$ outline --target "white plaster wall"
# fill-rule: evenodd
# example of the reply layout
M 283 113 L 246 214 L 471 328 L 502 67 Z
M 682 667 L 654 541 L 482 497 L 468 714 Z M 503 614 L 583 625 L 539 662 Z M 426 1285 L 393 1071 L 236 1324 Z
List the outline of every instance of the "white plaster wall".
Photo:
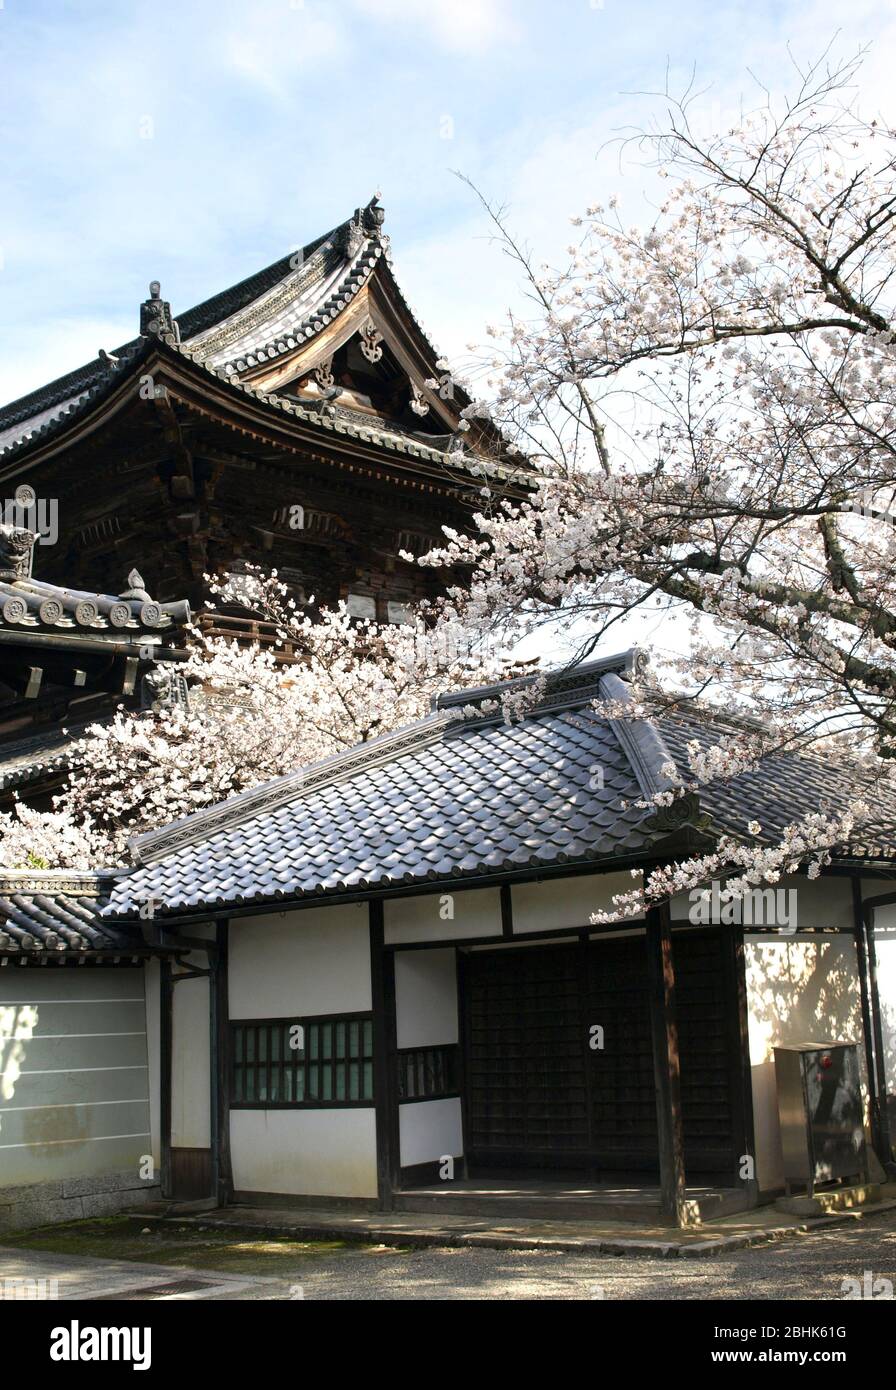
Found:
M 855 948 L 852 937 L 763 937 L 747 934 L 745 946 L 757 1175 L 760 1190 L 780 1189 L 784 1182 L 773 1051 L 775 1045 L 805 1041 L 842 1041 L 862 1043 L 861 1007 Z M 864 1052 L 860 1045 L 859 1056 L 864 1085 Z
M 371 1009 L 369 921 L 366 903 L 249 916 L 231 921 L 229 941 L 229 1003 L 231 1019 L 306 1016 L 367 1011 Z
M 404 1048 L 450 1044 L 458 1042 L 458 1025 L 456 953 L 453 947 L 443 949 L 396 952 L 395 961 L 397 1047 Z
M 443 894 L 424 895 L 388 900 L 384 904 L 384 939 L 387 944 L 406 944 L 416 942 L 450 940 L 502 935 L 500 889 L 494 889 L 466 890 Z
M 770 891 L 786 893 L 786 897 L 775 901 L 775 911 L 780 903 L 780 924 L 802 928 L 816 928 L 833 927 L 849 930 L 853 927 L 853 906 L 851 880 L 838 876 L 821 877 L 813 880 L 803 875 L 785 875 L 775 884 L 761 885 L 758 891 L 766 893 Z M 671 900 L 671 918 L 676 921 L 688 921 L 692 905 L 687 894 L 678 894 Z M 726 912 L 725 919 L 740 925 L 744 920 L 744 902 L 737 902 L 731 905 L 730 915 Z M 778 925 L 778 921 L 758 920 L 756 915 L 760 905 L 751 906 L 748 918 L 753 914 L 753 922 L 747 921 L 747 925 Z M 762 906 L 763 912 L 772 908 L 771 899 L 766 899 Z
M 612 910 L 613 894 L 628 893 L 640 885 L 640 878 L 636 879 L 627 871 L 596 875 L 586 875 L 513 885 L 511 892 L 514 934 L 590 925 L 590 915 L 599 910 Z
M 377 1194 L 376 1131 L 374 1107 L 334 1110 L 235 1110 L 231 1112 L 231 1152 L 235 1190 L 296 1195 L 376 1198 Z
M 399 1106 L 400 1161 L 403 1167 L 434 1161 L 444 1156 L 460 1157 L 463 1153 L 463 1137 L 461 1103 L 458 1097 L 417 1103 L 404 1103 Z
M 180 981 L 173 988 L 172 1023 L 172 1063 L 171 1140 L 173 1147 L 204 1148 L 210 1147 L 210 1046 L 209 983 L 207 978 Z M 190 957 L 199 962 L 200 956 Z

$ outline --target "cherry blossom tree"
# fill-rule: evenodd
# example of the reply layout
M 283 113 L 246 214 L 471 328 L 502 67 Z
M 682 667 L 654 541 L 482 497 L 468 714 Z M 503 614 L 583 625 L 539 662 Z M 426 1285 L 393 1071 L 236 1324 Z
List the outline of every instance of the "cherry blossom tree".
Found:
M 275 627 L 279 646 L 264 649 L 192 632 L 189 660 L 182 669 L 191 685 L 187 709 L 174 705 L 137 713 L 120 708 L 109 721 L 94 726 L 70 747 L 67 783 L 50 813 L 21 804 L 0 816 L 0 864 L 6 867 L 85 868 L 128 861 L 128 838 L 219 802 L 244 790 L 423 717 L 437 692 L 501 680 L 510 669 L 502 658 L 476 655 L 462 628 L 444 624 L 435 635 L 421 624 L 384 625 L 351 617 L 345 605 L 316 613 L 301 610 L 277 576 L 254 570 L 242 585 L 241 600 Z M 288 663 L 279 659 L 288 649 L 300 655 Z M 217 593 L 231 601 L 237 596 L 221 587 Z
M 751 719 L 722 727 L 712 748 L 691 745 L 690 767 L 672 797 L 752 767 L 786 747 L 857 759 L 867 792 L 792 830 L 773 847 L 745 825 L 742 839 L 647 884 L 657 897 L 721 871 L 771 877 L 816 852 L 821 863 L 867 809 L 876 780 L 888 784 L 896 751 L 896 361 L 894 306 L 896 259 L 896 129 L 862 111 L 862 54 L 847 62 L 823 60 L 796 74 L 790 96 L 765 93 L 720 135 L 701 133 L 702 93 L 661 94 L 661 114 L 648 130 L 623 141 L 621 154 L 649 165 L 662 197 L 647 226 L 628 226 L 612 200 L 572 218 L 575 234 L 563 266 L 536 266 L 499 211 L 489 208 L 500 243 L 521 269 L 530 309 L 494 329 L 484 389 L 497 424 L 544 467 L 545 480 L 529 500 L 484 511 L 472 538 L 454 534 L 421 564 L 469 566 L 470 586 L 455 585 L 441 609 L 446 618 L 514 643 L 544 627 L 565 629 L 580 661 L 648 611 L 678 639 L 659 649 L 659 673 L 675 695 Z M 657 686 L 634 691 L 655 709 L 663 701 Z

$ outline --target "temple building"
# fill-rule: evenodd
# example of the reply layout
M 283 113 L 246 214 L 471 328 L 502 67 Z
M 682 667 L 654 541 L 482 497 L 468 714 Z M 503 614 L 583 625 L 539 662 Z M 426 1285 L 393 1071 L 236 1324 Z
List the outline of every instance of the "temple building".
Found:
M 875 1179 L 896 1176 L 896 802 L 882 799 L 861 838 L 838 847 L 816 879 L 797 866 L 731 918 L 689 893 L 611 921 L 613 899 L 667 866 L 759 824 L 758 844 L 774 845 L 792 820 L 851 796 L 848 776 L 797 750 L 682 796 L 691 741 L 708 748 L 734 721 L 689 702 L 633 704 L 632 687 L 647 658 L 635 649 L 548 675 L 534 707 L 510 724 L 500 714 L 505 685 L 444 693 L 426 718 L 135 838 L 131 869 L 53 870 L 39 861 L 0 870 L 0 1228 L 106 1213 L 162 1198 L 506 1217 L 557 1215 L 684 1226 L 779 1199 L 794 1178 L 776 1089 L 776 1051 L 811 1057 L 822 1146 L 820 1176 L 870 1200 Z M 46 807 L 66 773 L 66 750 L 79 728 L 114 711 L 189 698 L 181 672 L 187 626 L 224 577 L 237 593 L 250 565 L 273 568 L 299 599 L 394 623 L 442 581 L 412 561 L 491 498 L 524 496 L 536 476 L 471 405 L 416 321 L 394 279 L 376 198 L 333 231 L 176 317 L 153 283 L 134 340 L 0 411 L 0 795 Z M 262 643 L 276 640 L 262 619 L 226 604 L 204 618 L 211 630 Z

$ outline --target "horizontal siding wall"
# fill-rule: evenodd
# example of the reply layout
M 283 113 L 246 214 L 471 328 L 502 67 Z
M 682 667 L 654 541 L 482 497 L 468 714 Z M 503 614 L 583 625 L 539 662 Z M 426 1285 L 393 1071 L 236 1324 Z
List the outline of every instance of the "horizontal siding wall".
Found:
M 130 1171 L 137 1177 L 143 1157 L 152 1153 L 145 1005 L 142 970 L 105 968 L 0 969 L 0 1187 Z

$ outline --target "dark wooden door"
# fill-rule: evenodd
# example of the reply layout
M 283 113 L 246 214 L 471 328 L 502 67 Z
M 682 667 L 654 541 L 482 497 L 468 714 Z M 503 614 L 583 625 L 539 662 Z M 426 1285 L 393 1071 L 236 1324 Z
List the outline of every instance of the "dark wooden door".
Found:
M 580 944 L 469 952 L 465 968 L 467 1153 L 473 1167 L 527 1167 L 654 1174 L 658 1172 L 656 1110 L 643 937 L 624 937 Z M 675 950 L 686 1160 L 689 1172 L 722 1174 L 734 1171 L 729 1044 L 720 944 L 716 933 L 676 935 Z
M 580 953 L 576 945 L 470 953 L 465 967 L 467 1046 L 466 1052 L 468 1159 L 472 1164 L 493 1166 L 575 1167 L 587 1162 L 589 1135 L 586 1063 L 580 993 Z

